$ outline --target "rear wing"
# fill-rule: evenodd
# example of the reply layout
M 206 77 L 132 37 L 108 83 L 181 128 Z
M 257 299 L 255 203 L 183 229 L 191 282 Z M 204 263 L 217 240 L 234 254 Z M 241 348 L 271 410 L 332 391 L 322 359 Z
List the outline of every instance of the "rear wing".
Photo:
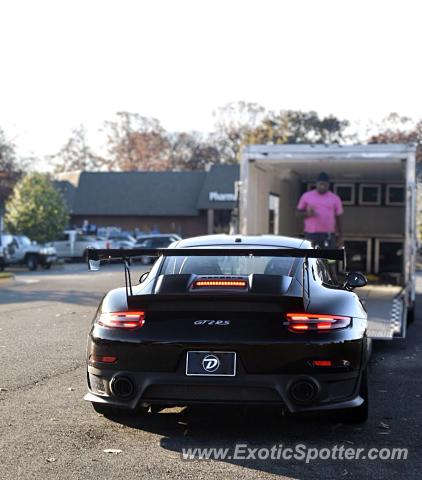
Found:
M 345 261 L 345 249 L 311 249 L 289 248 L 282 247 L 278 248 L 269 248 L 265 247 L 259 248 L 249 248 L 244 246 L 235 248 L 222 248 L 218 247 L 214 248 L 175 248 L 153 249 L 142 248 L 132 249 L 88 249 L 88 260 L 98 261 L 118 259 L 123 260 L 135 257 L 148 256 L 152 257 L 167 256 L 263 256 L 284 257 L 307 258 L 316 258 L 332 260 Z
M 311 249 L 289 248 L 282 247 L 276 248 L 263 247 L 259 248 L 255 247 L 251 248 L 242 246 L 229 248 L 219 247 L 208 248 L 175 248 L 153 249 L 142 248 L 130 249 L 88 249 L 88 261 L 89 269 L 94 271 L 100 268 L 101 261 L 121 260 L 124 263 L 126 294 L 128 298 L 133 295 L 130 270 L 131 259 L 135 257 L 150 256 L 148 257 L 189 256 L 232 256 L 283 257 L 304 258 L 307 271 L 307 259 L 312 258 L 340 261 L 346 266 L 346 260 L 345 249 Z

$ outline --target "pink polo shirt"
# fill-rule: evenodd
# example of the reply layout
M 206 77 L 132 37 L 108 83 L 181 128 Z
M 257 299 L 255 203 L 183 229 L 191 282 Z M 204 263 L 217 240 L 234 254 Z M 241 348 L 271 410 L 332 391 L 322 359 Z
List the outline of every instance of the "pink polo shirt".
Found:
M 340 197 L 329 190 L 325 194 L 321 194 L 315 189 L 302 194 L 296 209 L 301 210 L 305 210 L 309 207 L 313 208 L 314 212 L 313 216 L 304 219 L 304 231 L 307 233 L 334 233 L 336 224 L 336 216 L 341 215 L 343 211 L 342 203 Z

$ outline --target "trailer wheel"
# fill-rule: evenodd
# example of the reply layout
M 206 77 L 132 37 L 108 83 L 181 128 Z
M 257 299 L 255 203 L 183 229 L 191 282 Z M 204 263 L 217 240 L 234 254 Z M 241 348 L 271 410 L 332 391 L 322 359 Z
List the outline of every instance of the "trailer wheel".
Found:
M 408 325 L 414 322 L 415 318 L 415 304 L 413 303 L 407 310 L 407 325 Z
M 28 255 L 26 258 L 26 264 L 27 268 L 31 271 L 33 271 L 37 270 L 38 266 L 38 257 L 35 255 Z

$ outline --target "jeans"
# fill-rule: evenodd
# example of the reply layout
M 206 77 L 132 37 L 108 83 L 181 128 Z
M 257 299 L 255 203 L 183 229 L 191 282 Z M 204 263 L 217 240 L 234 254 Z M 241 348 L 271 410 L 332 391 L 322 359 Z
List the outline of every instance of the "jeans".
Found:
M 305 232 L 305 239 L 306 239 L 312 242 L 314 246 L 327 249 L 332 249 L 336 248 L 336 237 L 335 233 L 309 233 Z

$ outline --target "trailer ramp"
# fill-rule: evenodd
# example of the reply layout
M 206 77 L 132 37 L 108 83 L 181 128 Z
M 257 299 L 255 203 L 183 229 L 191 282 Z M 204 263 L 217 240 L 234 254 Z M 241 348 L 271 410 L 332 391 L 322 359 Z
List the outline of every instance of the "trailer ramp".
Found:
M 368 285 L 357 292 L 368 315 L 368 329 L 367 333 L 369 337 L 375 340 L 390 340 L 394 337 L 399 337 L 403 338 L 405 335 L 406 312 L 402 286 L 384 285 Z

